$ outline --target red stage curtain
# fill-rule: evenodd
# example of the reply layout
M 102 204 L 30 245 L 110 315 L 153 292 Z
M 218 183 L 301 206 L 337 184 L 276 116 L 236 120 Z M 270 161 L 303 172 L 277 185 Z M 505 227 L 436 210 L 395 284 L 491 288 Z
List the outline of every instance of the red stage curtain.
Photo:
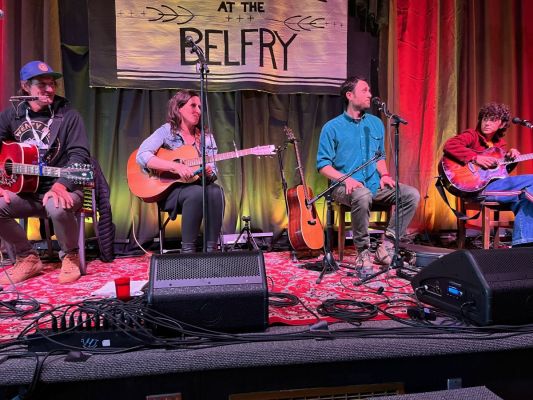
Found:
M 533 2 L 516 0 L 479 0 L 475 1 L 455 0 L 425 1 L 411 0 L 392 0 L 390 19 L 388 60 L 382 60 L 388 67 L 388 95 L 390 108 L 407 120 L 409 125 L 400 127 L 400 179 L 419 188 L 424 199 L 413 225 L 430 229 L 450 228 L 455 226 L 455 219 L 434 188 L 437 165 L 442 153 L 442 147 L 446 139 L 465 129 L 476 125 L 478 109 L 484 104 L 491 101 L 503 102 L 510 106 L 513 114 L 525 118 L 533 118 L 530 96 L 533 88 L 533 82 L 529 74 L 533 69 L 532 50 L 533 32 L 527 19 L 533 10 Z M 511 125 L 507 136 L 510 144 L 525 153 L 532 151 L 532 130 Z M 517 170 L 521 173 L 533 172 L 532 163 L 522 163 Z

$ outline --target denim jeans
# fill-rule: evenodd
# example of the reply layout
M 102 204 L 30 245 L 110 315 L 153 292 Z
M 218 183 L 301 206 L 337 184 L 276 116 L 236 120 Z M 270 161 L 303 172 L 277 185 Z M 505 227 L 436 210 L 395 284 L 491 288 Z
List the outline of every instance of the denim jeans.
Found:
M 515 217 L 512 240 L 512 246 L 528 243 L 533 243 L 533 175 L 519 175 L 517 176 L 512 176 L 494 181 L 489 184 L 482 193 L 486 201 L 495 201 L 504 204 L 510 204 Z
M 335 201 L 346 205 L 351 208 L 351 221 L 353 233 L 353 240 L 354 244 L 357 249 L 368 248 L 370 245 L 370 236 L 368 231 L 371 207 L 373 203 L 384 205 L 393 205 L 395 202 L 395 189 L 387 187 L 383 189 L 378 189 L 377 193 L 373 196 L 371 191 L 365 187 L 359 188 L 353 191 L 351 195 L 347 195 L 345 189 L 345 185 L 340 185 L 333 190 L 332 196 Z M 400 238 L 405 232 L 414 215 L 420 199 L 420 194 L 416 188 L 399 183 L 399 206 L 395 207 L 390 218 L 389 224 L 386 230 L 386 235 L 390 237 L 395 237 L 395 213 L 399 212 L 399 232 Z

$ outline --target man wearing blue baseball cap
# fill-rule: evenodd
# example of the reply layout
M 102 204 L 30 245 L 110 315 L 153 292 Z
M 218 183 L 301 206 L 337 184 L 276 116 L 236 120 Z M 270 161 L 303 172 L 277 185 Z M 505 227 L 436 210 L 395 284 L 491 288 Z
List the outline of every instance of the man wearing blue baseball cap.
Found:
M 89 145 L 85 128 L 80 114 L 69 105 L 66 99 L 56 94 L 56 80 L 63 76 L 42 61 L 30 61 L 20 69 L 20 85 L 22 96 L 14 96 L 18 101 L 14 103 L 14 107 L 4 110 L 0 115 L 0 155 L 9 152 L 24 152 L 23 164 L 38 164 L 38 177 L 22 173 L 0 181 L 0 238 L 14 247 L 17 258 L 14 267 L 0 273 L 0 284 L 14 284 L 40 274 L 43 267 L 38 254 L 28 240 L 25 231 L 15 219 L 45 214 L 52 220 L 56 237 L 61 247 L 62 266 L 58 278 L 59 283 L 68 283 L 77 280 L 80 276 L 78 249 L 78 224 L 75 212 L 82 206 L 83 198 L 82 187 L 74 180 L 63 173 L 64 168 L 77 164 L 90 164 Z M 47 172 L 46 167 L 56 167 L 53 173 Z

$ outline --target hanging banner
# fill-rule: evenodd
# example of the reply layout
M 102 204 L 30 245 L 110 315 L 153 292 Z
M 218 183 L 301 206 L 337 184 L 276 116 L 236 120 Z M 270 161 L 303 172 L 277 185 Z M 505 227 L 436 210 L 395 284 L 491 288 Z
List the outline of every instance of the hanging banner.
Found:
M 144 0 L 114 0 L 114 10 L 110 10 L 110 2 L 88 1 L 90 22 L 91 85 L 153 89 L 174 88 L 199 88 L 198 53 L 190 51 L 196 46 L 205 57 L 208 70 L 209 90 L 220 91 L 253 89 L 284 93 L 298 92 L 321 93 L 338 93 L 338 88 L 347 76 L 347 57 L 348 9 L 347 0 L 311 0 L 301 1 L 273 0 L 255 1 L 181 0 L 156 2 Z

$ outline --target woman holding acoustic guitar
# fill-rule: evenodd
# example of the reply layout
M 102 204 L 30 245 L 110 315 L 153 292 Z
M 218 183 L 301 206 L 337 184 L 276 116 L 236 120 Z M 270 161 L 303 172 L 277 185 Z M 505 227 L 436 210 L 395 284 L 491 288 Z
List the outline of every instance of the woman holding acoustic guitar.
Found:
M 183 164 L 180 160 L 198 157 L 201 153 L 200 132 L 201 102 L 197 93 L 189 90 L 180 90 L 168 101 L 167 122 L 150 135 L 140 146 L 135 160 L 141 167 L 158 172 L 160 179 L 178 179 L 177 183 L 170 186 L 158 200 L 160 207 L 170 213 L 171 218 L 175 218 L 178 214 L 182 214 L 182 235 L 181 252 L 196 252 L 196 240 L 199 233 L 203 217 L 203 193 L 200 176 L 204 172 L 200 169 Z M 214 163 L 208 163 L 206 167 L 206 194 L 208 205 L 208 231 L 204 233 L 207 237 L 207 251 L 216 251 L 224 213 L 224 194 L 222 188 L 214 183 L 217 178 L 217 170 Z M 206 147 L 206 157 L 215 155 L 218 151 L 213 134 L 205 134 Z M 172 157 L 163 157 L 160 149 L 174 152 Z
M 510 204 L 515 216 L 512 243 L 512 247 L 527 246 L 533 246 L 533 175 L 508 176 L 507 165 L 511 163 L 532 159 L 531 155 L 522 155 L 514 148 L 507 150 L 507 144 L 504 138 L 505 132 L 510 123 L 510 112 L 507 105 L 496 103 L 489 103 L 480 109 L 476 129 L 469 129 L 449 139 L 444 145 L 444 156 L 441 166 L 452 191 L 458 195 L 474 195 L 478 193 L 487 201 L 493 201 Z

